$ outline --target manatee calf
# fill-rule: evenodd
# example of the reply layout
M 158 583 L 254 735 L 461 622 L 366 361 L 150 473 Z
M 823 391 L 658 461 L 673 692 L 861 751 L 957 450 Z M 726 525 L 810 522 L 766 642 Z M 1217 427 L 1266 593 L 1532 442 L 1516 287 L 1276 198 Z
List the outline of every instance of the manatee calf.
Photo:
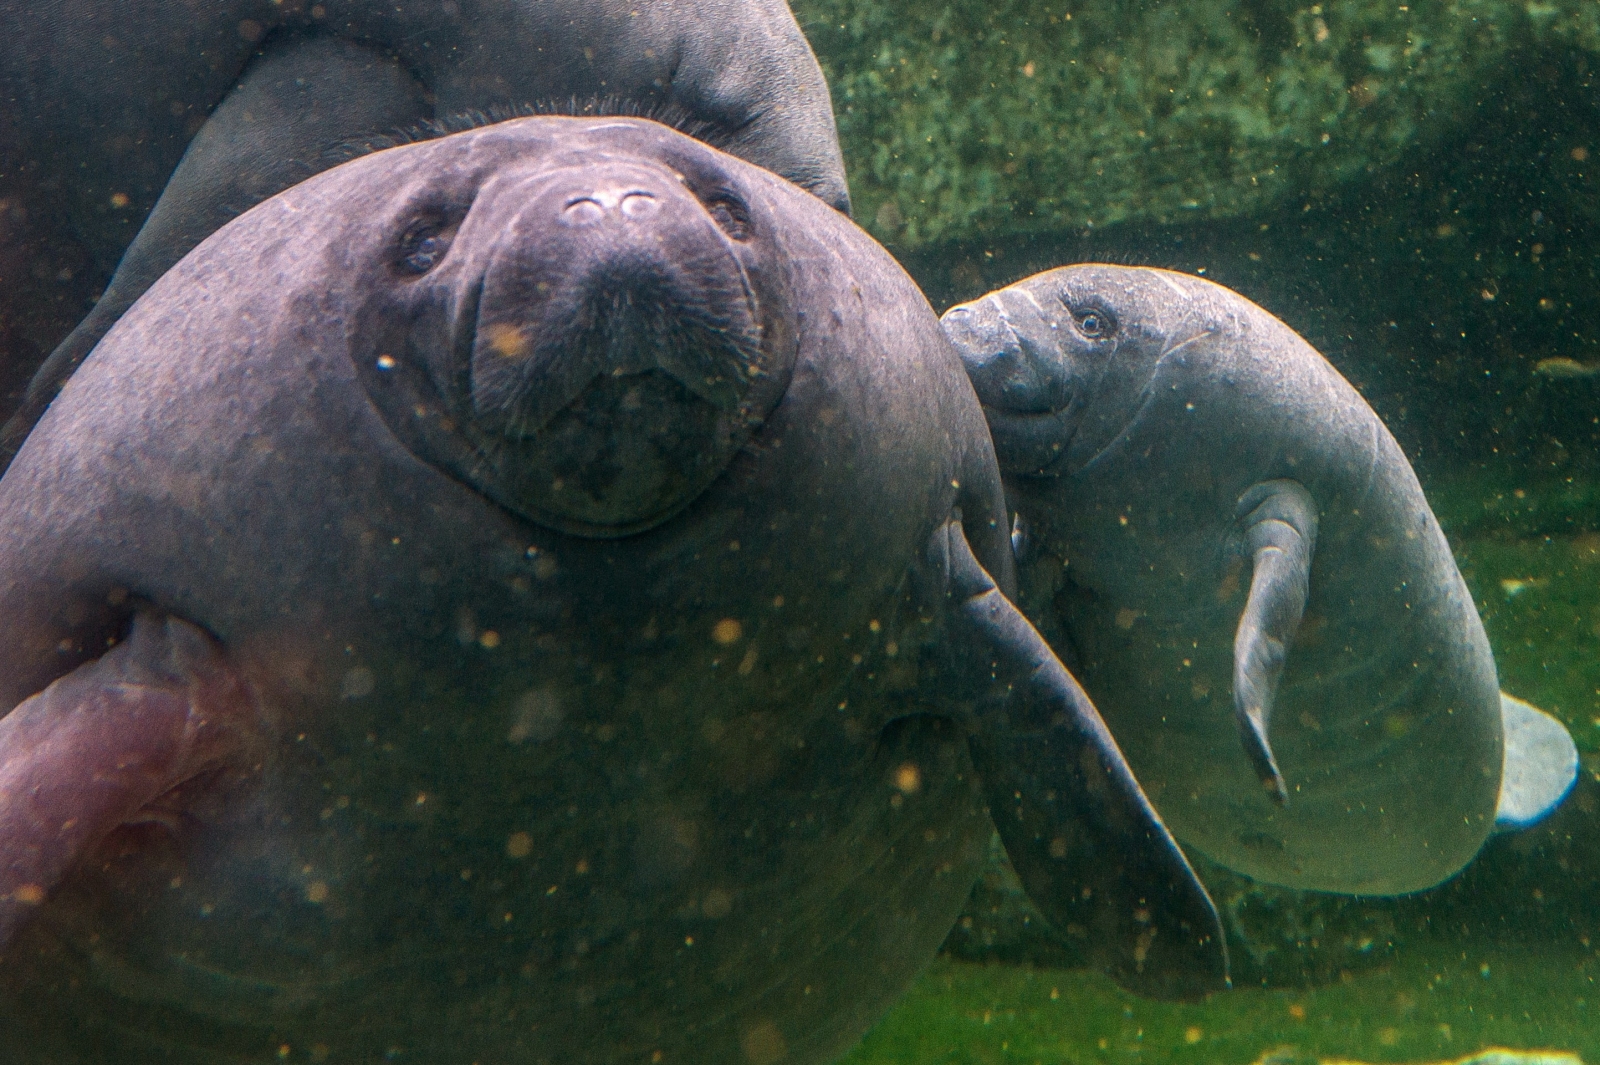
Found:
M 782 175 L 847 211 L 848 198 L 826 82 L 784 0 L 465 0 L 398 4 L 382 0 L 222 0 L 201 5 L 93 0 L 0 0 L 0 212 L 11 202 L 30 230 L 13 238 L 39 248 L 81 241 L 109 283 L 90 315 L 56 348 L 0 442 L 8 459 L 66 377 L 138 295 L 207 234 L 265 197 L 332 165 L 340 143 L 468 111 L 578 102 L 672 114 L 728 151 Z M 22 374 L 11 362 L 38 358 L 36 351 L 1 352 L 0 384 Z
M 1558 721 L 1500 693 L 1485 633 L 1447 543 L 1400 448 L 1372 410 L 1330 364 L 1283 323 L 1237 294 L 1199 278 L 1159 270 L 1087 265 L 1050 270 L 951 310 L 943 318 L 987 414 L 1009 497 L 1034 554 L 1024 566 L 1022 604 L 1094 699 L 1148 793 L 1179 837 L 1231 869 L 1291 887 L 1359 893 L 1400 893 L 1432 886 L 1463 867 L 1495 827 L 1530 823 L 1559 802 L 1576 778 L 1576 748 Z
M 29 1062 L 379 1061 L 476 1062 L 824 1062 L 861 1034 L 934 952 L 969 893 L 994 819 L 1035 900 L 1126 983 L 1157 993 L 1198 994 L 1227 980 L 1217 915 L 1077 685 L 999 589 L 1012 580 L 1002 487 L 977 401 L 932 312 L 903 271 L 844 216 L 777 177 L 649 121 L 522 119 L 374 154 L 302 183 L 219 230 L 154 286 L 76 373 L 0 482 L 0 700 L 15 707 L 0 726 L 0 1025 Z

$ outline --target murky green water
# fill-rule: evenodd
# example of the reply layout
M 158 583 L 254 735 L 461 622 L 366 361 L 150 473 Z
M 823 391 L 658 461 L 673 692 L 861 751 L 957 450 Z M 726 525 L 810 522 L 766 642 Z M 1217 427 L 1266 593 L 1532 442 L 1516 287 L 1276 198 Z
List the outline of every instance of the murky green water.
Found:
M 899 253 L 940 308 L 1061 262 L 1145 263 L 1196 272 L 1241 291 L 1287 320 L 1356 383 L 1402 442 L 1446 531 L 1489 631 L 1504 687 L 1561 717 L 1578 743 L 1584 766 L 1576 792 L 1548 823 L 1491 844 L 1457 880 L 1409 899 L 1337 899 L 1258 889 L 1213 870 L 1220 905 L 1230 908 L 1238 987 L 1198 1005 L 1143 1002 L 1086 973 L 1018 964 L 1029 935 L 1004 932 L 1006 962 L 983 963 L 968 936 L 950 944 L 967 961 L 946 957 L 848 1059 L 855 1062 L 1426 1061 L 1458 1058 L 1492 1046 L 1600 1056 L 1595 977 L 1600 967 L 1600 372 L 1594 266 L 1600 115 L 1593 103 L 1592 11 L 1577 6 L 1504 4 L 919 4 L 864 8 L 818 1 L 796 5 L 829 65 L 864 223 Z

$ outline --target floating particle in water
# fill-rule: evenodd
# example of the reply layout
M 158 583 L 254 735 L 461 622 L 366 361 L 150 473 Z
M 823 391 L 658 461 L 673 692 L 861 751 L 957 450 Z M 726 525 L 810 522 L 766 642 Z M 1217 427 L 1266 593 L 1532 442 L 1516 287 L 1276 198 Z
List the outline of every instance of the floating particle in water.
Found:
M 513 721 L 507 734 L 507 741 L 518 744 L 528 741 L 545 741 L 557 735 L 564 717 L 564 709 L 561 701 L 555 690 L 542 688 L 528 691 L 519 698 L 514 709 Z
M 775 1024 L 767 1020 L 756 1020 L 741 1032 L 740 1045 L 748 1065 L 772 1065 L 788 1054 L 788 1049 L 783 1035 Z
M 364 698 L 374 692 L 376 685 L 376 679 L 372 670 L 359 666 L 346 671 L 341 680 L 341 698 L 348 700 Z
M 912 794 L 920 790 L 921 782 L 921 774 L 919 766 L 914 763 L 908 762 L 897 768 L 895 775 L 895 787 L 904 794 Z
M 1533 373 L 1557 380 L 1584 379 L 1600 377 L 1600 363 L 1585 363 L 1566 357 L 1554 357 L 1538 360 L 1533 369 Z
M 1556 1050 L 1517 1050 L 1500 1047 L 1490 1047 L 1473 1054 L 1458 1058 L 1428 1063 L 1426 1065 L 1583 1065 L 1577 1054 Z M 1318 1065 L 1366 1065 L 1361 1062 L 1340 1058 L 1318 1058 Z M 1394 1030 L 1384 1029 L 1385 1033 Z M 1442 1030 L 1448 1026 L 1440 1026 Z
M 719 919 L 728 915 L 732 910 L 732 896 L 728 891 L 718 888 L 712 888 L 705 895 L 701 903 L 701 912 L 708 918 Z

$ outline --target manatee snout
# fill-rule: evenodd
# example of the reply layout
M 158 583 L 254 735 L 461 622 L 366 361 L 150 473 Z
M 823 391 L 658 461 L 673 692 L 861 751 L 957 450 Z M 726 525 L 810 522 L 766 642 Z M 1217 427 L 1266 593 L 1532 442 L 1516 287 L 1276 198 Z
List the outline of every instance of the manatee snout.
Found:
M 1027 303 L 1012 307 L 996 293 L 979 301 L 951 308 L 943 320 L 946 331 L 957 343 L 964 365 L 983 405 L 1007 413 L 1042 414 L 1060 408 L 1070 398 L 1061 375 L 1051 373 L 1051 359 L 1041 358 L 1037 337 L 1048 336 L 1053 325 L 1042 321 L 1037 309 Z M 1024 319 L 1021 323 L 1013 322 L 1013 313 Z
M 458 240 L 486 247 L 476 270 L 464 271 L 460 283 L 473 286 L 454 329 L 466 372 L 456 382 L 476 443 L 486 454 L 485 489 L 515 511 L 548 526 L 583 535 L 625 535 L 664 521 L 683 508 L 717 477 L 780 398 L 792 354 L 792 330 L 770 320 L 786 311 L 763 266 L 759 228 L 744 197 L 723 182 L 702 191 L 670 167 L 649 161 L 603 160 L 536 173 L 483 190 Z
M 954 307 L 941 319 L 946 333 L 955 346 L 987 415 L 1002 468 L 1007 472 L 1032 473 L 1044 470 L 1059 458 L 1082 400 L 1073 368 L 1056 340 L 1064 326 L 1061 315 L 1050 315 L 1029 293 L 1004 289 L 975 302 Z

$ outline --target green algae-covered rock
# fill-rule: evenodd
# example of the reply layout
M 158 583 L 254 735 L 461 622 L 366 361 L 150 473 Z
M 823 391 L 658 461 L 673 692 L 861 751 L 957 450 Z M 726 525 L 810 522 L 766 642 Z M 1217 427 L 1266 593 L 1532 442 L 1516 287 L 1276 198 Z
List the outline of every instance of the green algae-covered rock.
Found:
M 1130 220 L 1165 222 L 1251 214 L 1343 184 L 1431 145 L 1473 120 L 1482 89 L 1513 73 L 1518 50 L 1549 48 L 1600 50 L 1600 9 L 1581 0 L 1455 0 L 1449 3 L 1347 0 L 1308 4 L 1270 0 L 1192 0 L 1150 4 L 1131 0 L 876 0 L 795 0 L 793 5 L 829 76 L 859 218 L 882 239 L 907 248 L 962 236 L 1077 229 Z

